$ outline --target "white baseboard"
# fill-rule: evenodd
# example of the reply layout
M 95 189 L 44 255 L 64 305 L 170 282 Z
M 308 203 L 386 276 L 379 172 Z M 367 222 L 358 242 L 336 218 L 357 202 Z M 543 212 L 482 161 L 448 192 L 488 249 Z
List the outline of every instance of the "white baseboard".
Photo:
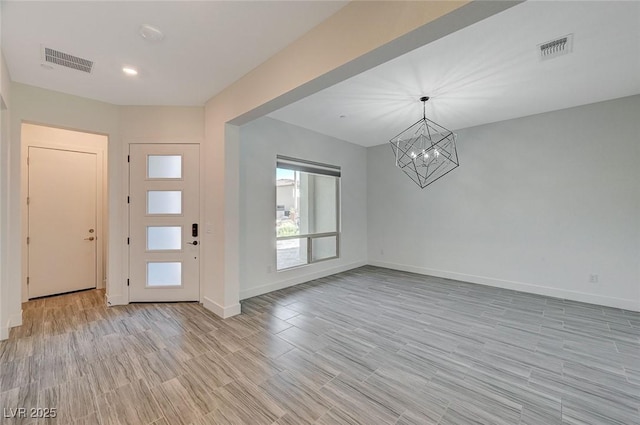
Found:
M 240 300 L 246 299 L 289 287 L 293 286 L 316 279 L 322 278 L 331 275 L 364 266 L 368 262 L 362 261 L 323 270 L 303 275 L 273 283 L 244 290 L 240 292 Z
M 20 312 L 13 315 L 9 317 L 9 324 L 8 322 L 9 328 L 20 326 L 23 324 L 23 311 L 21 308 Z
M 125 301 L 125 299 L 123 295 L 113 295 L 107 294 L 106 297 L 107 306 L 124 305 L 128 304 L 129 303 Z
M 635 311 L 640 311 L 640 307 L 636 300 L 609 297 L 577 291 L 567 290 L 526 283 L 498 279 L 486 277 L 420 267 L 409 265 L 378 261 L 369 261 L 370 265 L 391 269 L 410 272 L 425 275 L 456 280 L 535 294 L 599 305 Z
M 241 307 L 239 303 L 229 306 L 224 307 L 215 302 L 207 297 L 203 297 L 203 306 L 207 309 L 211 311 L 218 316 L 224 319 L 240 314 L 241 310 Z
M 23 322 L 22 316 L 23 310 L 20 310 L 20 313 L 15 314 L 9 317 L 7 321 L 6 326 L 0 326 L 0 340 L 6 340 L 9 336 L 10 329 L 17 326 L 22 326 Z

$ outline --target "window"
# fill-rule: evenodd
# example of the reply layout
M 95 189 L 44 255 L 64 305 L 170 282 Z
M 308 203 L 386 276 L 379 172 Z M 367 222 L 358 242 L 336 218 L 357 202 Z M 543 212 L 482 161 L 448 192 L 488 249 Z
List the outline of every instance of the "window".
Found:
M 276 222 L 277 244 L 277 271 L 339 257 L 339 209 L 340 167 L 278 156 L 276 174 Z

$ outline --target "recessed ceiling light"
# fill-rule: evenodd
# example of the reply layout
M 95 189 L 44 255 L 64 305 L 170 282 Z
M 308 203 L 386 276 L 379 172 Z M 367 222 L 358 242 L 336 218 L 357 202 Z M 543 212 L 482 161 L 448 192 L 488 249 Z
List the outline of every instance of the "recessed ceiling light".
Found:
M 134 76 L 138 74 L 138 72 L 135 68 L 126 66 L 122 68 L 122 71 L 126 74 L 132 76 Z
M 165 35 L 157 28 L 147 24 L 142 24 L 139 29 L 139 35 L 144 39 L 151 42 L 158 42 L 162 40 Z

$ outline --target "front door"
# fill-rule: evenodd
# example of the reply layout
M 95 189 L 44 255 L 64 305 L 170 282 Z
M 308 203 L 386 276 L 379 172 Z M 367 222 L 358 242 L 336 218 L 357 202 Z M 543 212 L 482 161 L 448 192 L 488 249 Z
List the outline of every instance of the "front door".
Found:
M 96 270 L 97 230 L 96 226 L 97 198 L 97 155 L 92 153 L 37 147 L 28 147 L 28 237 L 27 241 L 28 253 L 28 297 L 32 298 L 74 291 L 96 287 Z
M 130 144 L 130 197 L 129 201 L 130 221 L 129 243 L 130 247 L 130 301 L 195 301 L 199 300 L 199 160 L 199 145 L 191 144 Z

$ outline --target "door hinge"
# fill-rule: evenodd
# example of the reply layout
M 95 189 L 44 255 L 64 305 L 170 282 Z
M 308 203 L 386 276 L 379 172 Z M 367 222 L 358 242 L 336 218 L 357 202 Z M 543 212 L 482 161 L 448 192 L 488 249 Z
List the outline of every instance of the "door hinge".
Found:
M 30 277 L 27 277 L 27 285 L 29 285 L 30 281 Z
M 29 238 L 28 236 L 26 241 L 28 245 L 30 242 L 30 237 Z
M 27 197 L 26 202 L 28 206 L 30 203 L 30 197 Z
M 130 198 L 128 195 L 127 200 L 128 205 L 130 202 Z
M 127 162 L 130 163 L 130 155 L 128 155 L 127 158 Z
M 128 246 L 130 243 L 130 239 L 128 236 L 127 241 Z
M 131 280 L 127 279 L 127 286 L 130 286 L 130 281 Z

